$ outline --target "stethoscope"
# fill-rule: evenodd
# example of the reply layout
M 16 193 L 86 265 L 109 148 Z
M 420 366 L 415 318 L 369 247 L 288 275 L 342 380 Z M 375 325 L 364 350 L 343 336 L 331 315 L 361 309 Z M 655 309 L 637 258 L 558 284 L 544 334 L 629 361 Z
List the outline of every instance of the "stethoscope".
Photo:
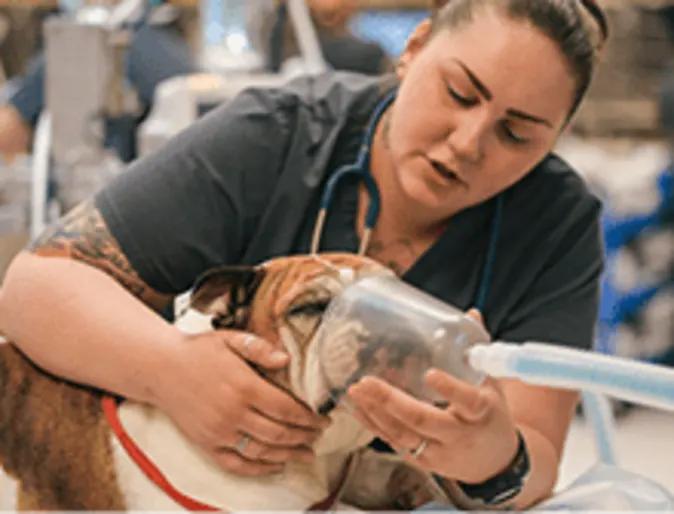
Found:
M 384 113 L 396 98 L 397 90 L 394 90 L 380 102 L 369 119 L 363 139 L 355 162 L 340 168 L 331 176 L 324 187 L 311 243 L 311 255 L 317 255 L 328 211 L 339 182 L 347 177 L 352 176 L 363 181 L 369 196 L 369 203 L 365 218 L 364 230 L 358 251 L 358 255 L 365 255 L 380 212 L 381 199 L 377 185 L 370 171 L 370 160 L 371 148 L 376 128 Z M 492 222 L 487 258 L 483 268 L 479 286 L 473 306 L 482 312 L 485 303 L 492 272 L 496 253 L 501 224 L 503 208 L 503 194 L 496 196 L 496 204 Z

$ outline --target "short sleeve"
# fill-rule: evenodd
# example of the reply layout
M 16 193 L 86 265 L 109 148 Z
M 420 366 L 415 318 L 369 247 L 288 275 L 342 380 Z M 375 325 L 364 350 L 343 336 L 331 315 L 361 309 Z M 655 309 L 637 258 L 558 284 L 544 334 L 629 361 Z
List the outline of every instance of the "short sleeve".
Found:
M 129 169 L 96 196 L 95 201 L 108 227 L 132 265 L 146 283 L 159 292 L 177 294 L 188 289 L 198 275 L 212 266 L 235 263 L 245 248 L 247 227 L 254 225 L 274 187 L 289 139 L 288 112 L 278 105 L 277 90 L 246 90 L 229 103 L 216 109 L 170 141 L 161 149 L 131 165 Z
M 601 281 L 604 265 L 603 241 L 600 220 L 600 203 L 593 199 L 590 205 L 581 216 L 575 213 L 577 220 L 558 244 L 553 257 L 534 280 L 529 290 L 515 307 L 500 330 L 494 337 L 499 340 L 511 342 L 535 342 L 550 343 L 582 349 L 592 349 L 595 336 L 599 306 Z

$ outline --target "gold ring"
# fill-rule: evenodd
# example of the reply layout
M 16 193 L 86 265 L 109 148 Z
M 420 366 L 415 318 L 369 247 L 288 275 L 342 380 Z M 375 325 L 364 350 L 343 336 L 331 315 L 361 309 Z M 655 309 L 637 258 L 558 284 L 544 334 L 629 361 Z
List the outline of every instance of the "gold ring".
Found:
M 414 449 L 410 451 L 411 456 L 416 459 L 420 457 L 425 450 L 427 446 L 428 443 L 426 439 L 423 439 L 419 445 Z

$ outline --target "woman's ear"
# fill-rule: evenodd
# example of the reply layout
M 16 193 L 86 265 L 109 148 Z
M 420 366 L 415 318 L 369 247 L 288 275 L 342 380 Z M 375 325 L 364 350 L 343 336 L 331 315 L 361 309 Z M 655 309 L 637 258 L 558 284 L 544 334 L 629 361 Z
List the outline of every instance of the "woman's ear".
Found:
M 396 72 L 398 76 L 399 80 L 403 80 L 411 63 L 421 50 L 427 43 L 430 39 L 432 32 L 432 22 L 430 19 L 424 21 L 416 27 L 408 39 L 405 48 L 399 58 Z

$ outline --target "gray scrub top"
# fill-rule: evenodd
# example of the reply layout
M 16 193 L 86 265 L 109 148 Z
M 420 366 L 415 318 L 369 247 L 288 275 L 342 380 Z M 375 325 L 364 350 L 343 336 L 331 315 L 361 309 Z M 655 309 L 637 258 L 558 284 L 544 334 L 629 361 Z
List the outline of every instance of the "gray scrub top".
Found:
M 341 72 L 333 72 L 316 77 L 298 79 L 277 89 L 251 89 L 205 116 L 159 151 L 134 163 L 127 172 L 98 194 L 95 201 L 107 225 L 141 278 L 157 291 L 176 294 L 187 290 L 198 276 L 211 267 L 227 264 L 257 264 L 275 256 L 308 252 L 323 183 L 341 165 L 353 163 L 369 117 L 390 86 L 390 78 L 376 78 Z M 492 337 L 514 342 L 539 341 L 590 349 L 594 338 L 603 255 L 599 217 L 601 205 L 575 171 L 554 154 L 549 156 L 522 180 L 504 192 L 504 213 L 483 315 Z M 445 301 L 468 310 L 475 300 L 489 243 L 495 203 L 493 199 L 457 214 L 443 235 L 403 277 L 408 282 Z M 321 250 L 355 252 L 358 245 L 355 223 L 358 197 L 356 181 L 346 181 L 338 187 L 324 230 Z

